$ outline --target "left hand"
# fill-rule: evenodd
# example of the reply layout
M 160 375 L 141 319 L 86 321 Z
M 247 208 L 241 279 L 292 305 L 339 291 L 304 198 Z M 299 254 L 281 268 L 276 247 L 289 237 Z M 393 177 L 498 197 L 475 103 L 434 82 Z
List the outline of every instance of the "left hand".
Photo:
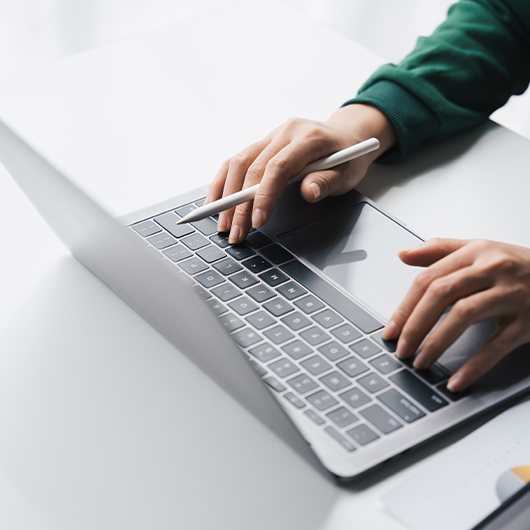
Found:
M 453 306 L 440 324 L 425 341 L 415 359 L 414 366 L 421 369 L 430 367 L 444 352 L 471 325 L 491 318 L 497 325 L 496 331 L 482 346 L 449 380 L 447 387 L 454 392 L 462 391 L 476 381 L 515 348 L 530 341 L 530 248 L 484 240 L 435 239 L 429 240 L 416 248 L 400 252 L 399 257 L 405 264 L 426 267 L 417 276 L 405 297 L 387 324 L 383 336 L 386 340 L 399 338 L 396 353 L 399 358 L 408 358 L 414 354 L 448 306 Z

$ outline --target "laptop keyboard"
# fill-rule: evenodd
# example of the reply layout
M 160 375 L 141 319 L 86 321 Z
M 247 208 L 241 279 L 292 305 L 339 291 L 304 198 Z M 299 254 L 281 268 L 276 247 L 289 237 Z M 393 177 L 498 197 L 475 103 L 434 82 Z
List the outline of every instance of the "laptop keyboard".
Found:
M 179 269 L 182 278 L 194 287 L 249 359 L 251 365 L 272 391 L 283 396 L 289 406 L 299 409 L 348 452 L 353 452 L 448 406 L 466 394 L 451 394 L 445 387 L 449 374 L 437 363 L 427 370 L 413 370 L 411 359 L 404 361 L 395 358 L 395 342 L 382 340 L 383 324 L 293 256 L 290 252 L 259 230 L 252 230 L 244 244 L 228 245 L 228 234 L 217 234 L 217 222 L 213 217 L 185 225 L 175 225 L 179 219 L 201 205 L 200 201 L 134 224 L 132 229 Z

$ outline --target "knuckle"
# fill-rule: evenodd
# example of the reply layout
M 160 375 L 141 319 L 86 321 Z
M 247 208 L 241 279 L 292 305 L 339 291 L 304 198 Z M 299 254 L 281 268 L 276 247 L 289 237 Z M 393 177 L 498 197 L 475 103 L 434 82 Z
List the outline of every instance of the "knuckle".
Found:
M 292 131 L 295 129 L 299 128 L 301 125 L 306 123 L 306 120 L 302 118 L 296 117 L 290 117 L 284 124 L 283 128 L 288 131 Z
M 437 278 L 431 282 L 427 290 L 429 294 L 433 297 L 437 299 L 443 299 L 447 298 L 450 293 L 451 293 L 452 287 L 451 283 L 445 278 Z
M 265 165 L 259 162 L 254 161 L 250 166 L 247 171 L 246 175 L 249 180 L 253 182 L 261 180 L 265 171 Z
M 419 272 L 414 281 L 421 289 L 426 290 L 429 286 L 433 280 L 433 276 L 431 268 L 426 268 Z
M 283 173 L 287 171 L 289 166 L 288 162 L 285 158 L 277 156 L 277 157 L 272 158 L 269 162 L 268 166 L 270 170 L 274 173 Z
M 453 306 L 452 311 L 458 320 L 463 320 L 467 321 L 471 319 L 476 313 L 478 308 L 475 302 L 470 299 L 459 299 Z
M 242 154 L 238 154 L 236 155 L 235 155 L 229 159 L 228 164 L 229 169 L 236 169 L 240 167 L 248 164 L 248 160 L 246 156 Z

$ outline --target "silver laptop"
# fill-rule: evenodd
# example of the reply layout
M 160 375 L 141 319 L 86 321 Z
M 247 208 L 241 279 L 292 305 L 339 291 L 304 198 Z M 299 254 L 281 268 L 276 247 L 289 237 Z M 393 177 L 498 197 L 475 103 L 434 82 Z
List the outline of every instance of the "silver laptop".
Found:
M 206 190 L 200 189 L 115 220 L 6 126 L 0 122 L 0 160 L 71 253 L 225 389 L 288 442 L 296 445 L 302 435 L 325 468 L 340 479 L 349 480 L 493 407 L 526 392 L 530 385 L 530 376 L 522 350 L 513 353 L 468 392 L 453 395 L 444 388 L 449 377 L 495 329 L 491 321 L 471 327 L 430 370 L 418 371 L 394 356 L 395 344 L 381 340 L 382 327 L 409 287 L 417 271 L 400 263 L 396 251 L 419 244 L 420 238 L 356 191 L 311 206 L 302 200 L 296 185 L 287 187 L 270 222 L 260 230 L 253 230 L 243 245 L 229 246 L 226 235 L 217 233 L 214 217 L 188 225 L 175 225 L 178 219 L 202 203 Z

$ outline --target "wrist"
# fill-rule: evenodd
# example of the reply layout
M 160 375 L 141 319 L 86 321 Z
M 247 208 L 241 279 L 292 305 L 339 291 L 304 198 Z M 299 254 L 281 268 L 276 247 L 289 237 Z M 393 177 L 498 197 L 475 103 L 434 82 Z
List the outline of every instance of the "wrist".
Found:
M 368 165 L 397 143 L 397 135 L 393 125 L 383 112 L 373 106 L 362 104 L 350 104 L 339 109 L 332 114 L 328 120 L 328 123 L 340 126 L 347 138 L 348 145 L 351 145 L 375 136 L 380 142 L 380 148 L 373 152 L 365 155 L 365 159 Z

